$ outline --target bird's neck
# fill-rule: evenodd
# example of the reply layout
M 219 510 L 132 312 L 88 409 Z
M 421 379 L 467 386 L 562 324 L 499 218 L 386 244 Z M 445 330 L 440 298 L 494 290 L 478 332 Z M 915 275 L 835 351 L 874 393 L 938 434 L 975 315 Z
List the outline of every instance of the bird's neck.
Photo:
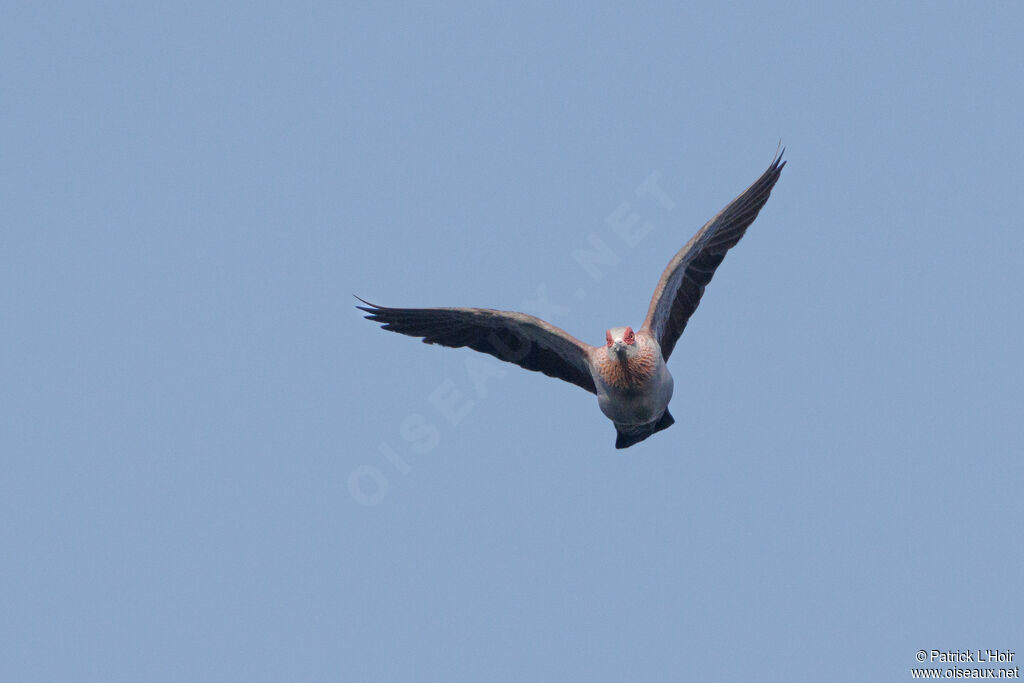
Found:
M 640 347 L 637 353 L 631 357 L 615 358 L 606 357 L 599 365 L 599 370 L 602 380 L 608 385 L 620 389 L 639 389 L 648 383 L 654 375 L 657 368 L 656 358 L 652 348 L 638 341 Z

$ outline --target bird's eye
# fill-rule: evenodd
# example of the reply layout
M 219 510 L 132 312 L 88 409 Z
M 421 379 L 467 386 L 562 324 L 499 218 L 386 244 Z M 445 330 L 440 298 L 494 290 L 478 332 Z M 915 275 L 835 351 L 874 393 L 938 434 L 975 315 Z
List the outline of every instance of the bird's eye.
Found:
M 632 330 L 627 330 L 626 334 L 625 334 L 624 338 L 626 342 L 632 344 L 634 341 L 634 334 Z
M 611 336 L 610 331 L 606 331 L 606 345 L 610 347 L 612 345 L 613 341 Z

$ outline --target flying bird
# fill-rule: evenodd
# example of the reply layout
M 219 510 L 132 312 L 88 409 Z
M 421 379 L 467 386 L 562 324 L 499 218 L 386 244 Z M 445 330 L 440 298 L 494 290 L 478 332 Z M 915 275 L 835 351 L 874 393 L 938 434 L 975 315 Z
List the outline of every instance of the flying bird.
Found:
M 603 346 L 590 346 L 546 321 L 524 313 L 476 308 L 394 308 L 374 305 L 356 296 L 365 305 L 356 307 L 367 313 L 366 318 L 381 323 L 384 329 L 422 339 L 426 343 L 469 348 L 576 385 L 596 395 L 602 413 L 614 423 L 617 434 L 615 448 L 627 448 L 674 424 L 668 405 L 673 393 L 673 378 L 665 365 L 688 321 L 697 308 L 705 288 L 729 249 L 736 245 L 765 204 L 786 162 L 782 160 L 783 149 L 755 182 L 704 225 L 670 261 L 656 286 L 643 324 L 636 330 L 629 326 L 608 328 Z

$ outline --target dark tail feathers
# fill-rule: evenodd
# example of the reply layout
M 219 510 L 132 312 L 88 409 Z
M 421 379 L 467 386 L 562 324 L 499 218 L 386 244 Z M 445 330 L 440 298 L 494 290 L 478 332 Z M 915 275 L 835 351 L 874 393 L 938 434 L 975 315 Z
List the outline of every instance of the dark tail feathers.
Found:
M 627 432 L 622 430 L 616 424 L 617 437 L 615 445 L 616 449 L 624 449 L 642 441 L 657 432 L 668 428 L 675 422 L 667 407 L 662 416 L 658 421 L 635 427 L 630 427 Z

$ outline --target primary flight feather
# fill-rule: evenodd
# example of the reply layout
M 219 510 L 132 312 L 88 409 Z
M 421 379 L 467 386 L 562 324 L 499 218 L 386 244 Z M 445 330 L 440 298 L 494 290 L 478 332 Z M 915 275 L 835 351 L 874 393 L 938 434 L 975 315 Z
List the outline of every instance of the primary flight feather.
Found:
M 781 151 L 761 177 L 703 226 L 669 262 L 656 287 L 643 325 L 636 331 L 627 326 L 607 329 L 604 346 L 591 346 L 539 318 L 522 313 L 476 308 L 394 308 L 378 306 L 361 299 L 368 319 L 382 323 L 384 329 L 420 338 L 425 342 L 452 347 L 467 347 L 571 383 L 597 395 L 600 409 L 614 423 L 617 433 L 616 448 L 626 448 L 675 423 L 667 407 L 673 391 L 673 379 L 665 364 L 726 252 L 737 244 L 765 204 L 785 164 Z

